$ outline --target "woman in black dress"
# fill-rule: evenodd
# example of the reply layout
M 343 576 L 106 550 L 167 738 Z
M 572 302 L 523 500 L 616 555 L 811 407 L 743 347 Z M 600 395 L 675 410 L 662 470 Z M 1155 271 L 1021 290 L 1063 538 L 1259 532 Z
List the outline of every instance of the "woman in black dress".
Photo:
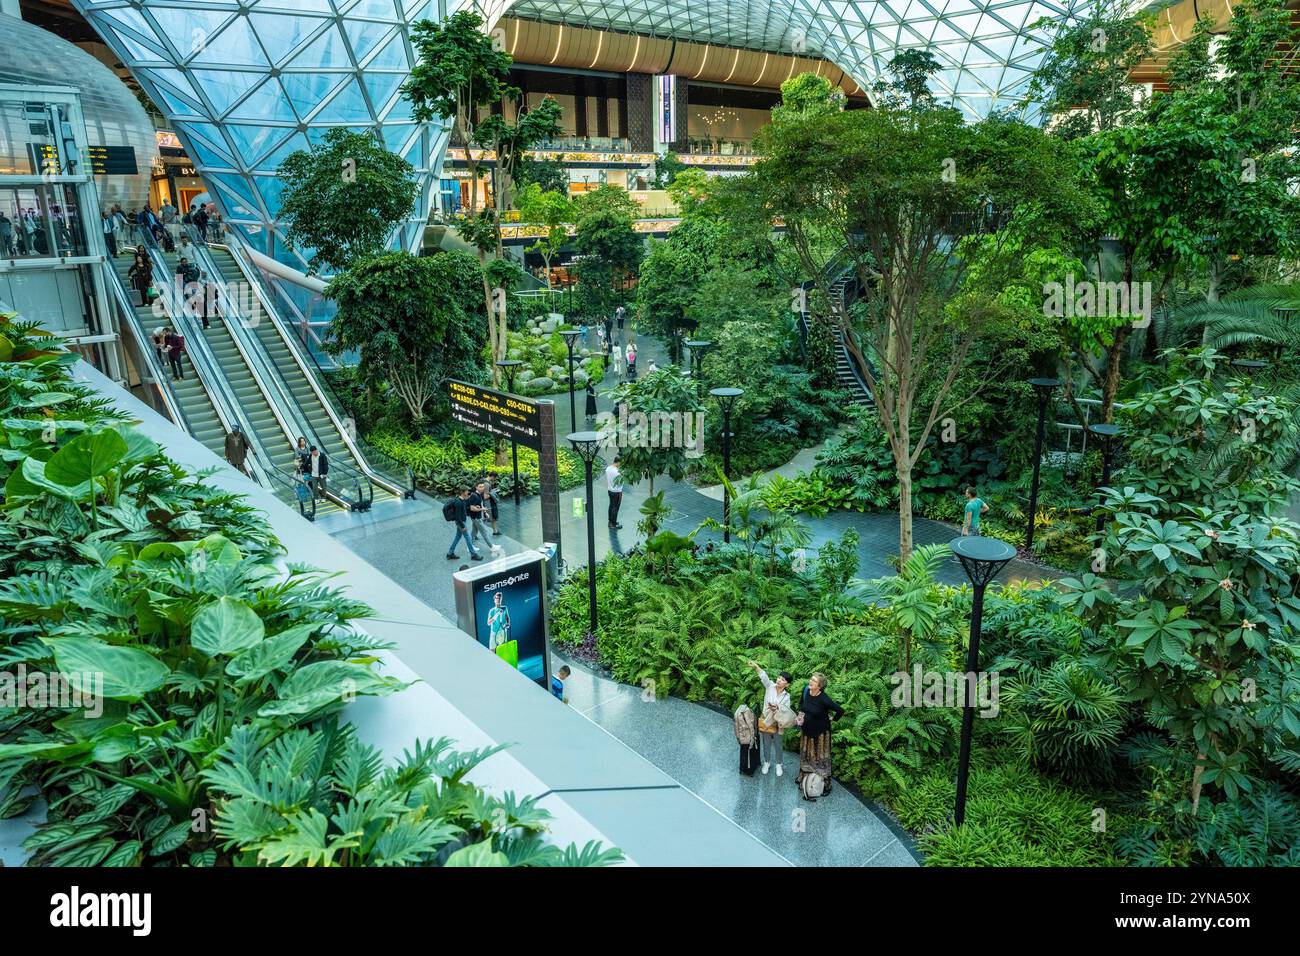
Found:
M 585 416 L 588 424 L 593 423 L 597 415 L 597 398 L 594 386 L 589 379 L 585 384 L 586 395 L 585 412 Z
M 148 291 L 152 283 L 152 265 L 143 252 L 137 252 L 133 262 L 127 273 L 131 286 L 140 293 L 141 301 L 141 306 L 149 306 Z
M 803 691 L 797 721 L 801 731 L 799 752 L 800 770 L 795 780 L 803 793 L 803 779 L 812 772 L 821 775 L 824 781 L 823 795 L 830 792 L 833 767 L 831 745 L 831 721 L 844 716 L 843 708 L 826 694 L 827 679 L 822 673 L 814 673 Z

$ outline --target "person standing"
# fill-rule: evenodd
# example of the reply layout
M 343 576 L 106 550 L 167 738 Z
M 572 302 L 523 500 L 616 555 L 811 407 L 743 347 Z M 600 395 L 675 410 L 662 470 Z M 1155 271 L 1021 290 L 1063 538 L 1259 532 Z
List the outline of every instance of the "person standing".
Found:
M 627 373 L 628 380 L 635 380 L 636 376 L 636 366 L 637 352 L 635 342 L 629 342 L 626 349 Z
M 191 221 L 195 231 L 195 239 L 198 244 L 206 244 L 206 228 L 208 220 L 208 214 L 206 210 L 206 206 L 201 206 L 192 214 Z
M 805 785 L 805 779 L 815 774 L 821 778 L 820 794 L 830 793 L 833 769 L 832 750 L 832 720 L 843 716 L 843 708 L 826 693 L 827 680 L 824 674 L 814 672 L 802 693 L 800 709 L 796 721 L 801 731 L 799 755 L 800 767 L 796 781 L 805 800 L 815 801 L 818 788 L 813 788 L 813 795 L 809 795 L 809 787 Z
M 314 493 L 321 498 L 327 497 L 327 479 L 329 468 L 328 456 L 314 446 L 310 446 L 309 473 Z
M 594 385 L 590 379 L 585 384 L 586 397 L 585 402 L 585 416 L 588 426 L 593 423 L 598 413 L 597 404 L 597 398 Z
M 118 250 L 114 228 L 114 222 L 112 216 L 106 211 L 102 211 L 101 216 L 101 227 L 103 232 L 105 244 L 108 250 L 109 255 L 114 258 L 118 258 Z
M 145 254 L 141 251 L 137 251 L 133 263 L 129 269 L 127 275 L 132 287 L 138 291 L 140 295 L 142 307 L 147 307 L 150 303 L 148 291 L 152 285 L 152 266 Z
M 617 307 L 615 314 L 615 323 L 619 333 L 619 338 L 621 342 L 624 338 L 624 333 L 626 318 L 626 311 L 625 307 L 621 305 Z
M 304 436 L 299 436 L 295 445 L 294 453 L 297 464 L 298 473 L 304 477 L 310 475 L 310 448 Z
M 468 500 L 470 496 L 470 489 L 465 486 L 461 486 L 456 496 L 444 504 L 444 516 L 456 525 L 456 533 L 448 549 L 446 556 L 447 560 L 456 560 L 460 557 L 454 551 L 463 537 L 473 560 L 482 560 L 482 555 L 475 550 L 472 539 L 467 528 L 468 512 Z
M 775 764 L 777 778 L 783 775 L 782 758 L 783 748 L 782 733 L 785 728 L 792 725 L 793 716 L 788 688 L 792 681 L 791 675 L 782 671 L 775 681 L 771 680 L 759 664 L 752 660 L 747 663 L 757 674 L 765 690 L 763 706 L 758 717 L 757 727 L 760 742 L 761 772 L 767 774 L 771 765 Z
M 980 535 L 981 531 L 981 516 L 989 510 L 989 505 L 976 496 L 976 489 L 972 486 L 967 486 L 965 490 L 965 498 L 963 526 L 961 532 L 963 536 Z
M 470 541 L 471 547 L 476 538 L 482 539 L 490 552 L 495 549 L 488 530 L 487 522 L 490 518 L 490 505 L 487 495 L 487 481 L 479 481 L 467 502 L 467 509 L 471 528 Z
M 614 530 L 621 529 L 622 525 L 618 523 L 618 515 L 624 491 L 624 481 L 619 465 L 620 457 L 616 454 L 611 463 L 606 469 L 605 474 L 609 499 L 608 516 L 608 524 L 610 529 Z
M 13 222 L 0 210 L 0 254 L 7 257 L 14 255 L 13 232 Z
M 165 340 L 168 358 L 174 382 L 183 380 L 183 368 L 181 357 L 184 350 L 183 337 L 175 330 L 169 328 Z
M 164 361 L 164 353 L 166 346 L 166 338 L 168 329 L 165 325 L 161 325 L 152 332 L 152 339 L 160 369 L 163 365 Z
M 249 441 L 239 425 L 235 425 L 233 430 L 225 436 L 224 450 L 227 461 L 239 470 L 247 475 L 246 460 L 249 448 Z

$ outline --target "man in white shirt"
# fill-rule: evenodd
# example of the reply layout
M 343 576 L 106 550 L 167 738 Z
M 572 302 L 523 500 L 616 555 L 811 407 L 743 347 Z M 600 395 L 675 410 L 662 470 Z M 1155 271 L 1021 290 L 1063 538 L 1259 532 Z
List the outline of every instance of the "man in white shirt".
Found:
M 622 525 L 618 523 L 618 514 L 622 499 L 624 486 L 622 474 L 618 466 L 620 459 L 616 454 L 612 462 L 606 469 L 605 474 L 609 499 L 608 516 L 609 529 L 614 530 L 621 529 Z

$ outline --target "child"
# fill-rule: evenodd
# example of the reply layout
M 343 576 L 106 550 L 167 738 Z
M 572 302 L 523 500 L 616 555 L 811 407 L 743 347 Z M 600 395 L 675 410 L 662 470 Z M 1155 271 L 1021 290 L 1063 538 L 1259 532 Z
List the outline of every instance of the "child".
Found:
M 569 665 L 562 665 L 552 677 L 551 682 L 551 690 L 554 696 L 567 704 L 567 699 L 564 694 L 564 683 L 570 675 L 571 671 Z
M 980 535 L 981 515 L 989 510 L 989 506 L 976 496 L 976 489 L 972 486 L 967 486 L 965 490 L 966 501 L 964 508 L 964 518 L 962 532 L 962 536 Z

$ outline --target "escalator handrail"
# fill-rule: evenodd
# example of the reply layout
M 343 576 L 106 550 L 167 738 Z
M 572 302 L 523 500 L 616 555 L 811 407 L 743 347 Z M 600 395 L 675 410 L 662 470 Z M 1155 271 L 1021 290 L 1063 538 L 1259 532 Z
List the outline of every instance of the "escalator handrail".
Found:
M 286 437 L 290 446 L 296 448 L 296 438 L 303 437 L 322 451 L 326 446 L 301 410 L 281 372 L 257 336 L 250 332 L 247 318 L 228 292 L 224 275 L 205 248 L 197 246 L 196 259 L 200 260 L 211 278 L 222 278 L 214 284 L 227 330 Z M 345 461 L 330 460 L 331 471 L 338 469 L 356 486 L 357 494 L 352 502 L 338 490 L 326 492 L 350 510 L 365 510 L 369 504 L 361 482 L 369 486 L 369 500 L 373 501 L 373 488 L 368 477 Z
M 374 470 L 370 463 L 371 458 L 385 460 L 392 466 L 389 470 L 403 471 L 400 464 L 377 450 L 344 424 L 351 417 L 343 413 L 342 406 L 317 359 L 295 334 L 287 334 L 256 269 L 246 258 L 234 242 L 227 244 L 214 244 L 228 252 L 261 301 L 264 313 L 298 365 L 308 385 L 312 389 L 345 445 L 352 453 L 368 480 L 373 480 L 386 487 L 388 491 L 401 494 L 405 497 L 414 497 L 414 475 L 407 467 L 408 487 L 404 488 L 391 479 Z
M 141 322 L 121 277 L 114 269 L 110 269 L 115 280 L 110 284 L 119 310 L 138 343 L 146 368 L 162 399 L 167 415 L 175 423 L 182 426 L 188 434 L 195 435 L 193 424 L 175 394 L 167 375 L 154 349 L 152 338 Z

